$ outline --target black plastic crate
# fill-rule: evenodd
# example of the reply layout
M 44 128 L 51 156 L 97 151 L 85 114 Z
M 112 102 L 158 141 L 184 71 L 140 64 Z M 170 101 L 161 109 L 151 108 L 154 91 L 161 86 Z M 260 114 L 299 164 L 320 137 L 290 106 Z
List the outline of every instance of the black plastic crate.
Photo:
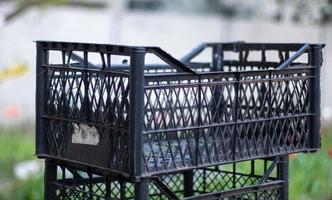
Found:
M 38 157 L 68 161 L 133 178 L 146 177 L 154 175 L 222 164 L 298 152 L 307 152 L 316 151 L 320 146 L 320 67 L 322 63 L 322 44 L 265 44 L 243 43 L 205 43 L 188 54 L 180 61 L 176 59 L 157 47 L 135 47 L 112 45 L 39 41 L 37 45 L 37 74 L 36 151 Z M 145 64 L 145 55 L 154 55 L 166 64 L 151 65 Z M 198 57 L 209 50 L 211 55 L 210 61 L 202 62 L 195 61 Z M 114 62 L 123 58 L 123 62 L 118 65 Z
M 147 196 L 150 200 L 183 199 L 224 200 L 241 199 L 252 200 L 256 199 L 271 200 L 287 199 L 287 177 L 284 177 L 283 167 L 287 166 L 287 157 L 275 157 L 273 158 L 239 162 L 232 164 L 219 165 L 217 166 L 172 173 L 156 176 L 150 179 L 146 180 L 147 189 L 147 193 L 142 195 L 143 190 L 135 194 L 135 183 L 128 180 L 96 173 L 92 168 L 84 168 L 48 161 L 46 165 L 47 169 L 53 168 L 58 173 L 57 177 L 52 180 L 48 179 L 46 183 L 47 193 L 46 199 L 57 199 L 61 200 L 68 199 L 91 199 L 95 200 L 110 199 L 114 200 L 139 199 L 136 195 Z

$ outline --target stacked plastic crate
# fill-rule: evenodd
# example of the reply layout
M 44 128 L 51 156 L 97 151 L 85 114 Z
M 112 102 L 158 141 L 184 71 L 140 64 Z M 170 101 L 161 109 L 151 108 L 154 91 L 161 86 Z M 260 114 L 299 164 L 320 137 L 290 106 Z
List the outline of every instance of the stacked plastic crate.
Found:
M 288 199 L 288 154 L 299 152 L 314 152 L 320 148 L 320 69 L 322 62 L 322 49 L 325 45 L 315 44 L 206 43 L 201 45 L 185 56 L 179 61 L 158 47 L 135 47 L 114 45 L 37 41 L 36 152 L 39 158 L 45 158 L 45 199 L 248 199 Z M 153 54 L 165 64 L 146 64 L 145 57 Z M 200 55 L 210 53 L 210 59 L 205 62 L 197 61 Z M 115 62 L 120 60 L 124 60 L 119 65 Z

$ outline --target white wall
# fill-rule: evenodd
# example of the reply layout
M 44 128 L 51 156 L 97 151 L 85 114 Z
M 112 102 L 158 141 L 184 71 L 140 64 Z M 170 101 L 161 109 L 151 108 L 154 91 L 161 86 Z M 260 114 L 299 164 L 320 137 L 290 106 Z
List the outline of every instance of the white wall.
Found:
M 201 42 L 214 41 L 236 41 L 243 40 L 249 42 L 326 42 L 327 46 L 324 51 L 324 56 L 322 96 L 323 113 L 324 117 L 332 117 L 332 79 L 326 78 L 332 75 L 332 68 L 328 66 L 332 61 L 329 57 L 332 53 L 332 27 L 327 27 L 324 35 L 318 26 L 299 25 L 262 21 L 225 20 L 219 16 L 195 16 L 170 13 L 133 13 L 121 12 L 115 13 L 110 10 L 92 10 L 54 7 L 40 9 L 36 8 L 30 10 L 20 17 L 0 28 L 0 69 L 7 67 L 15 62 L 27 63 L 31 69 L 26 75 L 8 80 L 0 83 L 0 123 L 14 123 L 34 118 L 35 62 L 35 40 L 50 40 L 122 44 L 159 46 L 171 53 L 176 57 L 180 57 L 193 47 Z M 19 105 L 21 112 L 21 118 L 9 119 L 4 116 L 4 110 L 13 105 Z

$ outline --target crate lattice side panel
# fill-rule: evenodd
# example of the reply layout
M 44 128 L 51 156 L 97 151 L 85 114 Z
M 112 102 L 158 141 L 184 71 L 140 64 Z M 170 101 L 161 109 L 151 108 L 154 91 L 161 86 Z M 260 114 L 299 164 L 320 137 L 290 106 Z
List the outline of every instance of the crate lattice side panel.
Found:
M 223 75 L 202 75 L 200 80 L 196 78 L 170 81 L 166 79 L 149 81 L 145 87 L 144 144 L 144 157 L 146 173 L 151 173 L 161 171 L 170 171 L 181 168 L 200 166 L 276 155 L 302 151 L 308 148 L 311 114 L 309 108 L 310 97 L 308 92 L 310 79 L 310 69 L 303 68 L 297 70 L 243 73 L 234 73 Z
M 185 198 L 196 198 L 203 199 L 207 196 L 214 194 L 216 200 L 223 199 L 268 199 L 279 200 L 282 192 L 282 186 L 285 181 L 279 178 L 277 167 L 282 163 L 273 164 L 274 160 L 258 160 L 254 161 L 248 161 L 237 164 L 230 164 L 193 170 L 192 175 L 193 179 L 190 197 L 185 195 L 188 193 L 185 183 L 185 177 L 187 172 L 182 172 L 165 174 L 158 177 L 164 185 L 169 188 L 174 195 L 179 199 Z M 57 180 L 49 183 L 54 191 L 56 198 L 60 200 L 71 199 L 92 199 L 96 200 L 111 199 L 134 199 L 135 195 L 134 188 L 134 183 L 124 179 L 115 179 L 111 177 L 98 175 L 88 170 L 83 170 L 63 165 L 59 165 L 57 169 Z M 154 178 L 149 178 L 149 197 L 154 200 L 169 199 L 167 193 L 160 189 L 159 185 L 154 182 Z M 270 166 L 272 166 L 272 172 L 271 170 L 264 180 L 264 174 L 267 173 Z
M 98 164 L 102 166 L 107 166 L 112 169 L 122 171 L 128 171 L 128 131 L 129 121 L 128 117 L 129 111 L 129 88 L 128 77 L 124 76 L 119 76 L 111 72 L 107 73 L 101 72 L 89 71 L 83 72 L 79 70 L 68 69 L 54 66 L 50 66 L 47 68 L 49 75 L 48 82 L 47 82 L 49 90 L 45 98 L 46 102 L 45 115 L 45 130 L 49 147 L 49 153 L 54 156 L 71 159 L 79 152 L 86 155 L 81 157 L 80 161 L 88 163 Z M 98 146 L 89 144 L 88 140 L 80 139 L 80 136 L 91 130 L 98 134 Z M 81 143 L 85 143 L 89 145 L 87 149 L 81 148 Z M 78 135 L 78 141 L 74 141 L 74 134 Z M 100 155 L 98 159 L 94 155 Z

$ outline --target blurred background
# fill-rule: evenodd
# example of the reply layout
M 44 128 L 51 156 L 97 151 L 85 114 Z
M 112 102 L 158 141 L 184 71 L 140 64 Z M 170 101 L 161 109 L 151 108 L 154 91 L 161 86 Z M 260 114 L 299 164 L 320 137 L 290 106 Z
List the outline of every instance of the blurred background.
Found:
M 179 58 L 192 48 L 203 42 L 225 42 L 230 41 L 294 43 L 327 43 L 323 53 L 324 61 L 322 69 L 322 150 L 316 154 L 295 154 L 290 156 L 290 199 L 332 199 L 332 78 L 332 35 L 332 0 L 195 0 L 57 0 L 0 0 L 0 169 L 0 199 L 43 199 L 43 173 L 42 161 L 38 161 L 34 158 L 35 62 L 36 53 L 34 40 L 48 40 L 78 42 L 107 43 L 133 45 L 148 45 L 159 46 L 176 57 Z

